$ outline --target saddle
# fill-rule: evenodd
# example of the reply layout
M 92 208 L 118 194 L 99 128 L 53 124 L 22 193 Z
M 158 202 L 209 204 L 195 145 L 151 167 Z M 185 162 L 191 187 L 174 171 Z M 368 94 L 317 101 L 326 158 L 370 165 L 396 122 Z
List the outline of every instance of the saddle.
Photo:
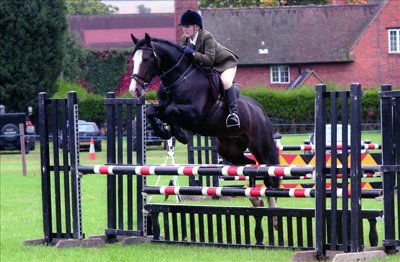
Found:
M 217 114 L 221 110 L 226 107 L 225 98 L 225 94 L 223 84 L 220 73 L 215 70 L 214 68 L 198 66 L 199 70 L 203 72 L 208 78 L 210 85 L 209 100 L 209 104 L 211 109 L 207 112 L 203 112 L 203 119 L 207 119 L 212 120 Z M 234 89 L 238 99 L 240 92 L 238 87 L 234 84 Z
M 225 94 L 223 84 L 220 73 L 215 70 L 214 68 L 206 67 L 200 67 L 199 65 L 199 68 L 208 78 L 210 85 L 211 93 L 211 97 L 213 101 L 216 100 L 223 100 L 221 99 L 225 97 Z M 238 99 L 240 93 L 239 88 L 233 82 L 235 91 L 235 92 Z

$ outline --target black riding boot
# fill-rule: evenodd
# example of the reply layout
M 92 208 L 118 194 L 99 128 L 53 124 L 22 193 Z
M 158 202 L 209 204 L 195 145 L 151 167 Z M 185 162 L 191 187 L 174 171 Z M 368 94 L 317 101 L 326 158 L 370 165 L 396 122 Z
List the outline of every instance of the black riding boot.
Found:
M 227 105 L 229 110 L 229 114 L 226 119 L 226 124 L 227 128 L 240 128 L 240 120 L 238 114 L 237 100 L 236 93 L 233 86 L 225 90 L 225 96 Z

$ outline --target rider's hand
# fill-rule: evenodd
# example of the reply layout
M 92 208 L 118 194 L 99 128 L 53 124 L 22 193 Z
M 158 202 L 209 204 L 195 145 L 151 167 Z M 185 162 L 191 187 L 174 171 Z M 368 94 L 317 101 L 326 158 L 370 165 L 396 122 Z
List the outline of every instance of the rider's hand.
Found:
M 189 56 L 193 56 L 193 55 L 195 51 L 191 48 L 187 46 L 183 46 L 181 50 L 182 50 L 185 55 Z

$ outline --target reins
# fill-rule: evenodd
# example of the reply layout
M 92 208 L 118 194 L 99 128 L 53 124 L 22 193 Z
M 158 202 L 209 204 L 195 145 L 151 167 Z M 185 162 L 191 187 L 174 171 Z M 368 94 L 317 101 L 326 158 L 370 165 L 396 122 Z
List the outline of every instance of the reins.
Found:
M 183 82 L 188 79 L 191 74 L 198 68 L 196 67 L 194 67 L 193 62 L 182 74 L 182 75 L 171 84 L 167 86 L 163 86 L 163 91 L 164 89 L 165 93 L 170 93 L 171 91 L 171 87 L 177 86 L 179 84 Z M 193 70 L 189 70 L 193 68 Z
M 182 60 L 184 56 L 183 53 L 177 63 L 161 75 L 159 76 L 161 80 L 162 79 L 169 73 L 173 71 L 172 70 L 176 68 L 180 63 Z

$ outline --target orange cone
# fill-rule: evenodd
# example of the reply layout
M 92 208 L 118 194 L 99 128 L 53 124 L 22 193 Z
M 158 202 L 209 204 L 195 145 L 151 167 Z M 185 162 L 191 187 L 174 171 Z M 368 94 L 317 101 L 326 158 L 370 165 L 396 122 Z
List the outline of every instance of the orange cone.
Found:
M 89 160 L 95 160 L 96 158 L 95 150 L 94 141 L 93 137 L 91 137 L 90 143 L 89 156 Z

